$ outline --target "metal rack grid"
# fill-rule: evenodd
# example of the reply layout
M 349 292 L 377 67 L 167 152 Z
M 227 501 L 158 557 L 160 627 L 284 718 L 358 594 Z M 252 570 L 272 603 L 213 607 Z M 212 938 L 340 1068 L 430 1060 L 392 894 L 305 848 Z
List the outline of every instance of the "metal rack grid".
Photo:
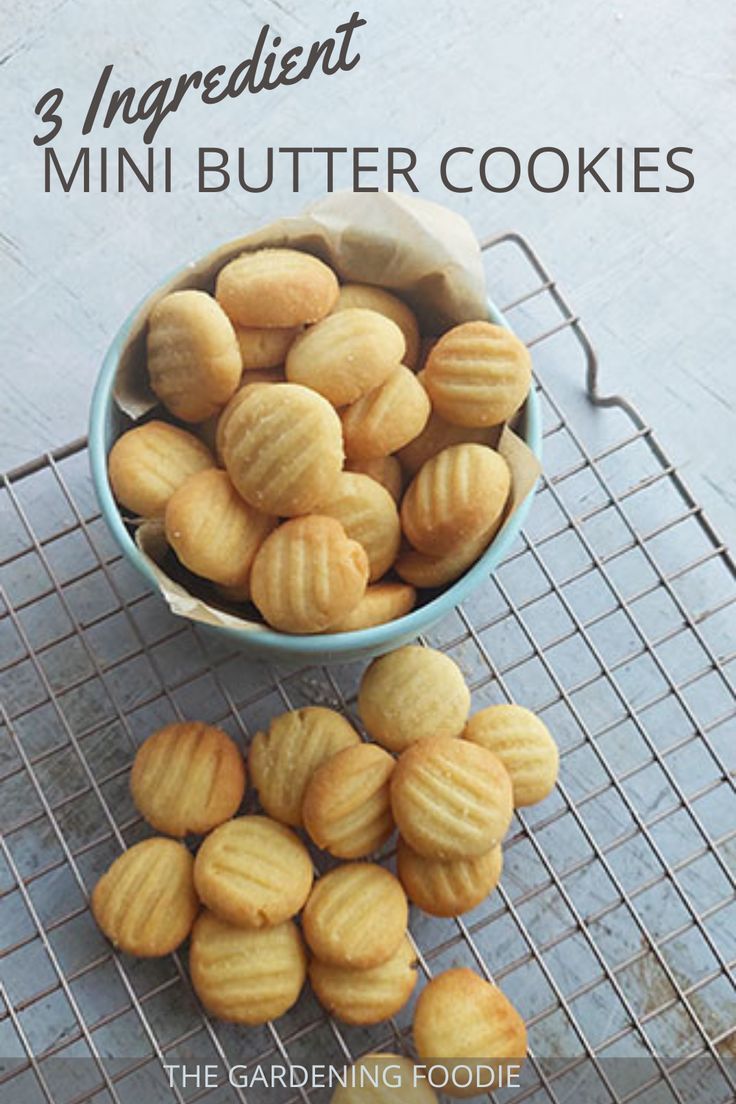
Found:
M 625 400 L 598 396 L 596 359 L 584 327 L 529 244 L 514 233 L 484 243 L 491 289 L 533 351 L 545 420 L 545 478 L 522 540 L 484 589 L 426 637 L 458 660 L 473 689 L 474 707 L 511 698 L 536 709 L 551 727 L 561 747 L 561 781 L 553 797 L 516 817 L 505 845 L 505 870 L 500 889 L 463 919 L 442 922 L 414 911 L 411 925 L 423 977 L 458 963 L 472 966 L 501 985 L 528 1021 L 531 1056 L 519 1090 L 496 1093 L 496 1100 L 562 1102 L 573 1093 L 589 1102 L 733 1101 L 736 1097 L 736 987 L 732 978 L 736 949 L 734 740 L 735 566 L 650 430 Z M 220 724 L 243 743 L 274 712 L 308 703 L 331 704 L 353 717 L 359 666 L 289 670 L 246 663 L 231 646 L 168 613 L 120 556 L 102 524 L 89 481 L 84 441 L 79 441 L 6 475 L 0 492 L 0 830 L 0 1098 L 13 1104 L 147 1101 L 286 1102 L 328 1099 L 326 1089 L 245 1089 L 227 1083 L 233 1064 L 341 1063 L 372 1048 L 411 1052 L 411 1004 L 391 1023 L 370 1030 L 330 1022 L 308 991 L 279 1023 L 246 1031 L 205 1017 L 189 987 L 184 954 L 144 963 L 114 953 L 97 931 L 87 908 L 87 893 L 115 854 L 147 833 L 127 794 L 127 774 L 134 750 L 152 729 L 176 717 L 195 716 Z M 161 1065 L 192 1060 L 218 1065 L 218 1087 L 169 1087 Z M 588 394 L 577 386 L 581 353 Z

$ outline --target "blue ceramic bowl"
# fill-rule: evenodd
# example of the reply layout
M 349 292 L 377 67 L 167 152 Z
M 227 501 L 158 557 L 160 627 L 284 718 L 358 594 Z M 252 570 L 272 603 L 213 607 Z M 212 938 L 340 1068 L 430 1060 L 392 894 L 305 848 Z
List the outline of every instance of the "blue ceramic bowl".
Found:
M 304 636 L 285 634 L 270 629 L 252 630 L 206 626 L 206 631 L 228 637 L 251 658 L 281 663 L 314 664 L 338 663 L 371 658 L 410 642 L 442 619 L 472 591 L 481 585 L 506 556 L 524 523 L 533 495 L 533 490 L 477 562 L 459 579 L 435 597 L 403 617 L 382 625 L 358 631 Z M 158 589 L 155 577 L 124 524 L 111 490 L 107 470 L 107 457 L 113 443 L 124 427 L 126 420 L 112 399 L 114 377 L 121 353 L 128 339 L 141 306 L 133 311 L 116 335 L 105 357 L 92 397 L 89 425 L 89 451 L 93 482 L 103 517 L 124 556 L 147 580 L 154 590 Z M 518 431 L 537 457 L 541 457 L 542 434 L 540 404 L 532 389 L 521 413 Z M 500 311 L 489 300 L 489 318 L 498 324 L 508 325 Z

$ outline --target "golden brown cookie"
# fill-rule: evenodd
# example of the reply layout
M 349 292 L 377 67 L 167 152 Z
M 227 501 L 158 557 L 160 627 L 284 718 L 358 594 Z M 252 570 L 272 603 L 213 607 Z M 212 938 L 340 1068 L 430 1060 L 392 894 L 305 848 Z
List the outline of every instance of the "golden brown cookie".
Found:
M 315 392 L 295 384 L 251 385 L 231 411 L 222 434 L 221 446 L 225 466 L 239 494 L 253 507 L 271 515 L 288 517 L 310 513 L 330 492 L 342 468 L 343 458 L 342 436 L 339 418 L 330 404 Z
M 153 420 L 129 430 L 120 436 L 114 444 L 108 457 L 108 469 L 111 486 L 117 501 L 134 515 L 147 518 L 162 517 L 170 496 L 189 476 L 215 466 L 213 455 L 203 442 L 189 432 L 159 420 Z
M 186 422 L 201 422 L 226 404 L 238 386 L 242 369 L 240 353 L 232 324 L 215 299 L 203 291 L 184 290 L 171 293 L 160 299 L 150 312 L 147 337 L 147 365 L 152 390 L 172 414 Z
M 314 323 L 329 313 L 337 301 L 339 288 L 335 273 L 318 258 L 297 250 L 277 248 L 245 253 L 225 265 L 217 277 L 215 295 L 229 317 L 240 326 L 264 328 L 288 328 Z
M 210 1013 L 223 1020 L 249 1025 L 257 1025 L 278 1018 L 296 1003 L 306 978 L 307 958 L 298 929 L 291 921 L 260 929 L 236 927 L 205 910 L 194 925 L 189 956 L 189 964 L 193 986 L 201 1002 Z
M 345 284 L 341 288 L 334 312 L 354 308 L 364 308 L 379 313 L 396 324 L 402 332 L 405 342 L 405 351 L 401 359 L 410 369 L 415 369 L 419 355 L 420 337 L 417 321 L 413 311 L 397 296 L 382 288 L 363 284 Z
M 302 827 L 302 805 L 307 784 L 318 767 L 342 749 L 360 744 L 360 737 L 344 716 L 328 708 L 310 706 L 281 714 L 271 720 L 267 732 L 259 732 L 253 737 L 249 753 L 249 766 L 252 780 L 262 805 L 269 815 L 279 821 L 297 828 Z
M 181 563 L 195 574 L 227 587 L 247 586 L 253 559 L 264 539 L 275 527 L 277 519 L 252 508 L 238 494 L 226 472 L 212 468 L 190 477 L 174 493 L 168 501 L 164 518 L 166 538 Z
M 387 490 L 369 476 L 358 473 L 342 472 L 337 478 L 329 495 L 320 504 L 318 513 L 334 518 L 341 523 L 348 537 L 358 542 L 365 549 L 369 563 L 369 581 L 374 582 L 388 571 L 397 557 L 401 540 L 401 525 L 395 503 Z
M 225 467 L 224 451 L 227 429 L 230 419 L 249 393 L 253 384 L 248 383 L 239 387 L 225 406 L 215 417 L 214 453 L 220 466 Z
M 247 373 L 258 370 L 273 369 L 284 364 L 290 346 L 301 331 L 300 327 L 282 328 L 263 328 L 236 326 L 235 331 L 240 351 L 243 371 Z M 243 383 L 249 382 L 247 374 Z
M 331 1104 L 438 1104 L 435 1093 L 410 1059 L 402 1055 L 386 1053 L 372 1053 L 363 1056 L 344 1071 L 344 1083 L 339 1084 L 332 1095 Z
M 459 737 L 465 724 L 470 706 L 470 692 L 456 663 L 448 656 L 436 650 L 418 645 L 406 645 L 374 660 L 366 670 L 361 681 L 358 697 L 358 711 L 367 731 L 374 740 L 391 751 L 400 752 L 416 741 L 435 736 Z
M 288 380 L 319 392 L 336 407 L 352 403 L 383 383 L 400 364 L 405 350 L 405 342 L 401 331 L 395 323 L 375 311 L 351 307 L 329 315 L 297 337 L 289 349 L 285 366 Z
M 357 969 L 366 969 L 386 961 L 397 949 L 404 936 L 408 920 L 408 905 L 405 892 L 396 877 L 383 867 L 372 863 L 348 863 L 334 868 L 315 883 L 303 912 L 302 923 L 305 938 L 312 952 L 324 963 Z
M 427 556 L 436 557 L 444 556 L 479 538 L 498 524 L 504 512 L 511 488 L 511 477 L 508 464 L 497 452 L 483 445 L 465 443 L 448 447 L 426 462 L 412 481 L 402 501 L 401 520 L 404 533 L 413 547 Z
M 468 741 L 445 737 L 434 737 L 412 744 L 399 759 L 391 780 L 391 804 L 397 827 L 409 846 L 425 857 L 443 860 L 474 857 L 486 853 L 501 841 L 509 826 L 513 811 L 511 781 L 501 761 L 491 753 Z
M 260 383 L 268 383 L 285 382 L 285 377 L 280 369 L 251 370 L 246 378 L 247 381 L 240 386 L 220 413 L 215 418 L 214 453 L 220 464 L 224 466 L 224 447 L 229 421 L 235 411 L 241 404 L 251 388 Z
M 246 784 L 246 774 L 242 755 L 233 740 L 221 729 L 195 721 L 174 723 L 159 729 L 146 739 L 136 753 L 130 777 L 131 792 L 136 807 L 150 824 L 159 831 L 181 838 L 189 833 L 204 834 L 234 815 L 242 801 Z
M 375 745 L 362 743 L 358 746 L 346 748 L 321 765 L 314 773 L 306 789 L 302 812 L 305 827 L 312 841 L 338 858 L 351 859 L 362 858 L 376 851 L 392 834 L 394 823 L 390 805 L 389 780 L 395 765 L 393 757 Z
M 197 913 L 199 905 L 193 882 L 193 859 L 184 845 L 171 839 L 155 837 L 136 844 L 117 858 L 97 882 L 91 897 L 91 909 L 97 924 L 115 947 L 129 954 L 145 958 L 162 956 L 171 953 L 187 938 Z
M 457 579 L 474 564 L 487 548 L 498 529 L 498 525 L 494 525 L 489 531 L 482 533 L 474 540 L 465 542 L 447 555 L 438 557 L 426 556 L 407 545 L 402 550 L 395 564 L 396 573 L 404 580 L 418 588 L 435 588 L 443 586 Z
M 508 420 L 520 407 L 527 395 L 531 384 L 531 357 L 525 345 L 509 329 L 484 321 L 475 321 L 456 326 L 440 338 L 430 352 L 425 367 L 424 384 L 430 396 L 434 409 L 446 420 L 459 425 L 475 427 L 497 425 Z
M 397 869 L 399 878 L 410 900 L 425 912 L 438 917 L 456 917 L 470 911 L 483 901 L 497 885 L 502 871 L 502 848 L 498 844 L 488 852 L 472 858 L 451 860 L 445 862 L 421 856 L 400 838 L 397 853 Z
M 557 746 L 544 723 L 528 709 L 514 704 L 501 704 L 487 707 L 473 716 L 466 725 L 463 736 L 496 755 L 505 766 L 511 779 L 515 807 L 531 805 L 542 800 L 551 792 L 557 780 L 559 765 L 559 755 Z
M 256 928 L 276 925 L 296 914 L 306 901 L 312 886 L 313 868 L 308 851 L 295 834 L 281 824 L 263 816 L 244 816 L 226 822 L 206 837 L 196 856 L 194 871 L 195 887 L 202 902 L 219 917 L 233 924 Z
M 427 393 L 410 369 L 400 365 L 383 384 L 341 411 L 346 456 L 350 459 L 371 459 L 386 456 L 407 444 L 421 432 L 429 417 L 431 406 Z
M 302 634 L 323 632 L 354 609 L 365 595 L 369 574 L 368 558 L 361 544 L 348 538 L 339 522 L 333 518 L 313 515 L 293 519 L 281 525 L 264 541 L 255 557 L 250 576 L 251 598 L 267 622 L 282 632 Z
M 468 1078 L 461 1066 L 477 1066 L 523 1060 L 527 1053 L 526 1029 L 521 1016 L 501 990 L 468 968 L 454 968 L 439 974 L 428 983 L 420 995 L 415 1010 L 413 1029 L 415 1046 L 418 1056 L 427 1063 L 441 1062 L 451 1071 L 455 1068 L 459 1085 Z M 444 1091 L 451 1095 L 472 1095 L 487 1082 L 481 1079 L 456 1092 L 449 1085 Z M 489 1071 L 476 1068 L 476 1076 L 487 1077 Z
M 223 409 L 215 418 L 215 430 L 213 450 L 219 464 L 224 467 L 224 448 L 228 424 L 232 416 L 247 395 L 252 384 L 246 384 L 239 387 Z
M 315 957 L 310 964 L 309 976 L 312 987 L 320 1003 L 335 1017 L 345 1023 L 355 1025 L 368 1025 L 378 1023 L 395 1015 L 409 1000 L 417 981 L 416 954 L 409 938 L 405 934 L 398 948 L 387 961 L 368 969 L 358 969 L 326 964 Z
M 383 624 L 403 616 L 412 610 L 416 601 L 416 590 L 411 586 L 400 583 L 377 583 L 367 588 L 364 596 L 358 604 L 348 615 L 329 627 L 329 632 L 347 632 L 360 630 Z
M 403 487 L 403 480 L 401 466 L 395 456 L 387 456 L 370 459 L 346 461 L 345 470 L 364 474 L 370 476 L 388 490 L 394 500 L 398 504 L 401 498 Z

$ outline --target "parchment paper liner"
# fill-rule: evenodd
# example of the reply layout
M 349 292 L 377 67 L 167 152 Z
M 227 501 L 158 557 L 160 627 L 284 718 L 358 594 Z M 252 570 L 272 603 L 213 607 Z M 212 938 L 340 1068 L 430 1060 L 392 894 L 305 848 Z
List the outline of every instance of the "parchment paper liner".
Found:
M 158 405 L 147 384 L 145 360 L 145 330 L 149 310 L 160 297 L 177 288 L 192 287 L 212 291 L 217 271 L 239 253 L 267 246 L 290 246 L 312 253 L 330 264 L 343 282 L 373 283 L 400 293 L 416 312 L 423 335 L 437 334 L 460 322 L 488 317 L 485 281 L 479 246 L 466 220 L 446 208 L 417 198 L 383 193 L 362 194 L 338 193 L 308 207 L 302 214 L 281 220 L 222 246 L 177 274 L 145 301 L 135 319 L 120 358 L 112 395 L 120 410 L 136 421 Z M 208 604 L 167 573 L 162 566 L 168 555 L 161 522 L 144 522 L 137 528 L 135 541 L 153 571 L 162 594 L 173 613 L 211 625 L 258 631 L 268 626 Z M 505 525 L 536 482 L 540 469 L 537 459 L 523 441 L 506 426 L 497 447 L 512 468 L 512 494 Z

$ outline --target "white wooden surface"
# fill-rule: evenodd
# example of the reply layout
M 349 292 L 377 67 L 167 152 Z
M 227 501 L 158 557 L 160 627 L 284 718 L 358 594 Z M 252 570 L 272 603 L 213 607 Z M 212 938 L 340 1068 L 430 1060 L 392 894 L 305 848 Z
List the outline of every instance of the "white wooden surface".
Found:
M 44 195 L 33 108 L 42 91 L 57 84 L 66 89 L 61 152 L 81 145 L 80 121 L 102 66 L 113 61 L 116 80 L 143 88 L 156 78 L 246 58 L 264 21 L 296 45 L 327 34 L 357 7 L 369 21 L 359 40 L 363 60 L 353 72 L 206 108 L 194 98 L 163 124 L 158 143 L 172 145 L 176 163 L 185 166 L 198 145 L 265 147 L 271 145 L 409 145 L 419 152 L 422 195 L 449 202 L 466 215 L 479 235 L 513 227 L 530 236 L 585 319 L 599 352 L 606 386 L 630 395 L 653 424 L 727 541 L 736 536 L 736 456 L 733 448 L 736 208 L 732 196 L 736 86 L 734 67 L 735 8 L 722 0 L 614 0 L 511 0 L 493 3 L 483 0 L 134 0 L 1 0 L 0 91 L 4 110 L 0 229 L 2 344 L 0 400 L 0 468 L 10 467 L 84 432 L 90 390 L 107 343 L 127 311 L 159 277 L 185 259 L 276 215 L 293 211 L 325 189 L 317 168 L 305 171 L 300 195 L 294 196 L 286 173 L 260 197 L 238 192 L 198 196 L 194 171 L 180 171 L 171 194 Z M 505 195 L 446 195 L 435 169 L 440 153 L 452 145 L 509 145 L 523 152 L 548 143 L 571 149 L 609 145 L 695 146 L 696 188 L 686 195 L 538 194 L 527 186 Z M 106 144 L 134 143 L 131 127 L 108 130 Z

